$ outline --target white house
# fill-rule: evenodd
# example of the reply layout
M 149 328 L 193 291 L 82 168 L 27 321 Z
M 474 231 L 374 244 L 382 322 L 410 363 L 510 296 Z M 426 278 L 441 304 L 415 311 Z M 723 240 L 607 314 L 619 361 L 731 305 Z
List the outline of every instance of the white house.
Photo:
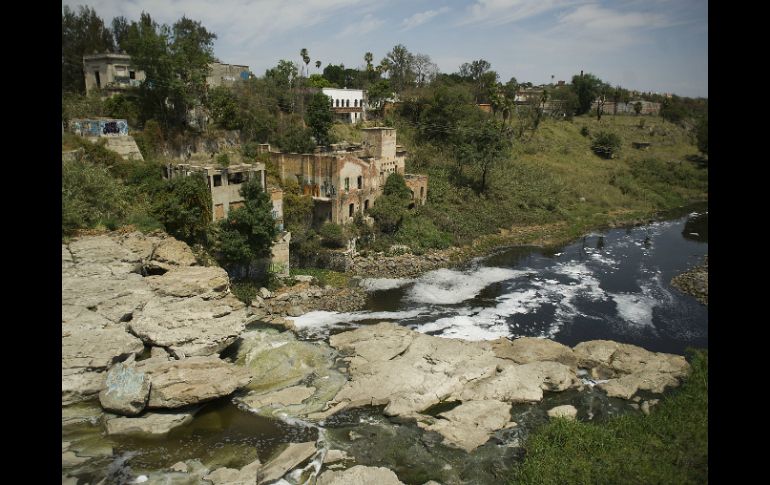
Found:
M 365 90 L 356 89 L 321 88 L 323 93 L 331 98 L 331 107 L 336 119 L 352 123 L 355 123 L 366 119 L 366 107 Z

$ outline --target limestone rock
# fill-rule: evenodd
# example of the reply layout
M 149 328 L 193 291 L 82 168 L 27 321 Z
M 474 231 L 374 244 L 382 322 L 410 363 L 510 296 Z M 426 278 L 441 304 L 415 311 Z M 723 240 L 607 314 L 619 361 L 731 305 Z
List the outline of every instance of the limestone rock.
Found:
M 238 470 L 230 468 L 218 468 L 203 478 L 215 485 L 253 485 L 257 483 L 259 477 L 258 475 L 261 469 L 261 464 L 258 459 Z
M 580 366 L 592 369 L 592 375 L 597 378 L 611 378 L 643 371 L 653 371 L 670 374 L 674 377 L 680 378 L 686 376 L 689 372 L 690 367 L 683 356 L 652 352 L 637 346 L 606 340 L 594 340 L 580 343 L 574 347 L 575 354 L 578 358 Z
M 183 299 L 167 297 L 153 299 L 146 304 L 140 316 L 129 323 L 129 327 L 133 333 L 141 337 L 144 341 L 153 345 L 167 348 L 178 357 L 189 356 L 210 355 L 218 353 L 234 342 L 238 336 L 245 328 L 246 314 L 245 310 L 236 310 L 226 299 L 207 301 L 200 296 Z
M 349 460 L 353 459 L 345 452 L 346 451 L 333 449 L 328 451 L 324 457 L 323 463 L 324 465 L 328 464 L 337 463 L 343 461 Z
M 477 381 L 462 389 L 456 396 L 461 400 L 472 400 L 491 399 L 509 402 L 539 402 L 543 397 L 543 391 L 562 391 L 579 386 L 579 381 L 573 369 L 559 362 L 545 361 L 505 367 L 501 372 L 487 379 Z
M 156 248 L 152 258 L 151 265 L 157 268 L 169 270 L 176 266 L 191 266 L 196 264 L 196 259 L 192 251 L 187 244 L 172 237 L 168 237 L 160 242 Z
M 178 462 L 173 465 L 172 465 L 170 469 L 177 472 L 183 473 L 187 473 L 189 469 L 187 464 L 183 462 Z
M 570 405 L 561 405 L 563 406 L 558 406 L 551 409 L 547 412 L 548 416 L 552 418 L 565 418 L 570 420 L 574 420 L 577 415 L 577 410 L 574 406 Z
M 91 399 L 97 396 L 103 387 L 106 377 L 106 372 L 75 372 L 77 373 L 62 374 L 62 405 L 67 405 Z
M 312 387 L 300 386 L 294 386 L 280 390 L 258 394 L 250 394 L 239 400 L 252 408 L 257 408 L 268 407 L 276 405 L 281 406 L 286 406 L 292 404 L 299 404 L 310 396 L 312 396 L 316 389 Z
M 326 471 L 318 477 L 317 485 L 359 485 L 366 484 L 389 485 L 404 485 L 393 471 L 383 467 L 369 467 L 361 465 L 357 465 L 344 471 Z
M 101 329 L 75 330 L 62 337 L 62 369 L 78 370 L 103 370 L 111 366 L 113 362 L 121 360 L 131 354 L 137 354 L 144 349 L 142 341 L 125 331 L 122 326 L 112 325 Z
M 279 454 L 268 462 L 260 472 L 260 477 L 259 484 L 269 483 L 282 477 L 288 471 L 296 467 L 310 458 L 316 453 L 316 447 L 314 442 L 306 442 L 304 443 L 291 443 Z
M 175 361 L 157 361 L 153 359 L 137 362 L 136 371 L 146 372 L 150 376 L 151 387 L 147 407 L 152 408 L 176 408 L 206 401 L 227 395 L 248 384 L 250 377 L 244 369 L 228 363 L 216 357 L 191 357 Z
M 160 359 L 169 360 L 171 355 L 165 348 L 161 347 L 151 347 L 150 352 L 150 358 L 155 359 Z
M 106 377 L 105 387 L 99 394 L 100 403 L 105 410 L 128 416 L 139 415 L 146 406 L 150 391 L 150 379 L 145 373 L 136 371 L 133 367 L 120 362 L 109 370 Z
M 557 342 L 547 339 L 527 337 L 522 337 L 512 341 L 506 338 L 501 338 L 491 342 L 493 350 L 498 357 L 512 360 L 519 364 L 525 364 L 540 361 L 555 361 L 571 367 L 577 367 L 577 359 L 571 348 Z
M 188 266 L 175 268 L 159 276 L 152 276 L 145 278 L 157 294 L 164 296 L 172 296 L 184 298 L 200 295 L 206 295 L 225 292 L 229 285 L 229 279 L 225 270 L 219 267 Z
M 666 387 L 675 387 L 679 384 L 679 380 L 671 374 L 664 373 L 653 371 L 645 371 L 628 375 L 599 384 L 598 387 L 606 392 L 608 396 L 629 399 L 639 390 L 644 390 L 656 393 L 663 393 Z
M 458 447 L 470 452 L 487 442 L 493 432 L 503 428 L 510 420 L 510 404 L 492 400 L 472 401 L 465 402 L 449 411 L 439 414 L 443 419 L 439 419 L 429 426 L 421 426 L 429 430 L 439 432 L 444 438 L 444 442 Z
M 108 435 L 165 435 L 173 429 L 187 424 L 192 421 L 194 412 L 150 412 L 138 417 L 117 417 L 106 420 L 106 430 Z

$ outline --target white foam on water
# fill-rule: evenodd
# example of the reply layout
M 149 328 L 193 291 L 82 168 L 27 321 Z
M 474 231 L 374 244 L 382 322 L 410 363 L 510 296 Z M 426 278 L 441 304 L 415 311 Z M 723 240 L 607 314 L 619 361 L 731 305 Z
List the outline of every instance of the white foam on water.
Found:
M 371 292 L 373 291 L 388 290 L 402 287 L 411 283 L 415 280 L 412 279 L 400 278 L 395 279 L 391 278 L 367 278 L 362 280 L 359 285 L 367 291 Z
M 617 306 L 617 310 L 620 317 L 626 321 L 639 325 L 646 326 L 652 326 L 652 318 L 653 308 L 658 304 L 655 299 L 639 294 L 613 294 L 611 295 Z
M 591 253 L 591 259 L 599 263 L 603 264 L 612 268 L 617 268 L 618 261 L 608 257 L 608 255 L 604 255 L 599 253 Z
M 418 279 L 410 290 L 407 298 L 411 301 L 419 303 L 436 304 L 456 304 L 475 297 L 485 288 L 491 284 L 516 278 L 528 273 L 525 271 L 494 267 L 482 267 L 468 271 L 460 271 L 448 269 L 440 269 L 428 272 Z
M 389 320 L 399 320 L 413 318 L 429 312 L 427 308 L 416 308 L 416 309 L 392 312 L 367 312 L 365 311 L 353 312 L 313 311 L 297 317 L 285 317 L 291 320 L 297 330 L 319 330 L 370 319 Z

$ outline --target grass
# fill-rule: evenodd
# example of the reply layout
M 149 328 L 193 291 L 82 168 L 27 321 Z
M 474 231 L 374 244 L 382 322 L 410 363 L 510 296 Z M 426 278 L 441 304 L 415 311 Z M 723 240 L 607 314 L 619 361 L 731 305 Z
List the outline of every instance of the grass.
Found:
M 604 116 L 600 122 L 589 116 L 577 117 L 571 122 L 546 119 L 534 133 L 526 133 L 522 140 L 517 140 L 510 158 L 492 171 L 490 186 L 486 193 L 478 194 L 472 187 L 479 174 L 471 167 L 464 167 L 462 177 L 457 176 L 451 154 L 438 147 L 426 151 L 424 145 L 419 157 L 410 156 L 407 161 L 407 172 L 426 173 L 429 177 L 428 204 L 420 208 L 415 217 L 431 223 L 439 232 L 450 236 L 453 245 L 466 245 L 504 229 L 525 225 L 566 224 L 565 239 L 578 236 L 588 230 L 611 223 L 617 224 L 650 217 L 655 213 L 698 201 L 707 200 L 708 170 L 694 160 L 698 152 L 692 136 L 685 130 L 658 117 L 644 117 L 645 127 L 639 128 L 640 116 Z M 615 159 L 604 159 L 591 152 L 592 137 L 580 134 L 584 127 L 593 135 L 602 131 L 615 134 L 621 139 L 621 146 Z M 418 147 L 412 142 L 414 127 L 397 122 L 398 143 L 406 146 L 411 155 Z M 632 142 L 651 142 L 647 150 L 632 149 Z M 410 238 L 402 238 L 412 245 Z
M 348 287 L 350 278 L 347 274 L 327 269 L 307 268 L 290 268 L 290 276 L 307 275 L 315 277 L 321 286 L 328 285 L 334 287 L 344 288 Z
M 612 418 L 600 423 L 577 422 L 560 419 L 552 421 L 530 436 L 525 446 L 525 459 L 514 467 L 509 483 L 538 485 L 555 484 L 708 484 L 708 350 L 699 350 L 692 353 L 693 372 L 681 388 L 663 399 L 660 404 L 652 408 L 650 415 L 630 414 Z

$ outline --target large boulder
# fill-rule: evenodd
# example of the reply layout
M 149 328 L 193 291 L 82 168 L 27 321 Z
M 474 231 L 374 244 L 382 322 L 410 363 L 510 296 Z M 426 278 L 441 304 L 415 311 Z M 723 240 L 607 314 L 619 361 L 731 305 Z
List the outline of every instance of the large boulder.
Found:
M 229 286 L 229 279 L 225 270 L 219 267 L 188 266 L 173 269 L 160 276 L 151 276 L 146 278 L 149 284 L 157 294 L 164 296 L 171 296 L 185 298 L 200 295 L 210 296 L 223 293 Z
M 147 403 L 150 391 L 150 379 L 145 373 L 137 371 L 133 366 L 122 363 L 118 363 L 110 369 L 106 377 L 105 387 L 99 394 L 100 403 L 105 410 L 128 416 L 138 415 L 143 411 Z
M 242 303 L 234 298 L 224 298 L 216 300 L 206 300 L 200 296 L 182 299 L 171 297 L 154 298 L 145 305 L 139 317 L 128 323 L 129 327 L 133 333 L 141 337 L 146 343 L 166 348 L 179 359 L 186 356 L 203 356 L 217 354 L 233 343 L 244 329 L 247 316 Z
M 203 478 L 207 481 L 215 485 L 255 485 L 258 480 L 258 475 L 262 467 L 259 458 L 240 469 L 224 468 L 218 468 Z
M 159 359 L 150 359 L 138 362 L 136 366 L 136 371 L 148 373 L 150 379 L 151 387 L 147 407 L 152 408 L 177 408 L 210 400 L 227 395 L 248 384 L 250 377 L 243 368 L 230 364 L 216 357 L 191 357 L 176 361 L 167 361 Z
M 577 415 L 577 410 L 574 406 L 570 405 L 560 405 L 562 406 L 557 406 L 547 411 L 547 415 L 551 418 L 562 418 L 570 420 L 574 420 Z
M 519 338 L 512 341 L 506 338 L 502 337 L 491 342 L 492 348 L 495 353 L 498 357 L 511 360 L 519 364 L 524 364 L 541 361 L 551 361 L 558 362 L 571 367 L 577 367 L 577 359 L 571 348 L 552 340 L 540 338 L 524 337 Z
M 104 370 L 111 366 L 113 362 L 123 360 L 131 355 L 140 353 L 144 348 L 142 341 L 129 333 L 120 325 L 112 325 L 101 329 L 77 329 L 70 331 L 66 331 L 62 338 L 62 369 L 74 370 L 78 369 L 92 371 Z
M 440 418 L 428 426 L 418 421 L 418 425 L 422 428 L 440 433 L 444 438 L 444 442 L 470 452 L 488 441 L 490 434 L 505 427 L 509 422 L 511 417 L 510 413 L 511 405 L 503 402 L 491 400 L 465 402 L 449 411 L 438 414 Z
M 558 392 L 577 387 L 581 384 L 573 369 L 558 362 L 548 361 L 544 362 L 532 362 L 527 364 L 506 366 L 502 371 L 491 377 L 469 384 L 454 395 L 461 400 L 485 400 L 490 399 L 515 403 L 520 402 L 539 402 L 543 397 L 543 391 L 551 391 Z
M 317 485 L 359 485 L 366 484 L 389 485 L 404 485 L 393 471 L 383 467 L 369 467 L 361 465 L 357 465 L 344 471 L 326 471 L 318 477 Z
M 158 270 L 169 270 L 181 266 L 191 266 L 196 264 L 196 259 L 194 254 L 187 244 L 171 237 L 168 237 L 159 242 L 148 265 L 149 271 Z
M 314 442 L 305 442 L 303 443 L 290 443 L 283 451 L 273 458 L 261 469 L 259 479 L 257 484 L 260 485 L 272 482 L 280 478 L 288 472 L 309 459 L 315 455 L 317 450 Z

